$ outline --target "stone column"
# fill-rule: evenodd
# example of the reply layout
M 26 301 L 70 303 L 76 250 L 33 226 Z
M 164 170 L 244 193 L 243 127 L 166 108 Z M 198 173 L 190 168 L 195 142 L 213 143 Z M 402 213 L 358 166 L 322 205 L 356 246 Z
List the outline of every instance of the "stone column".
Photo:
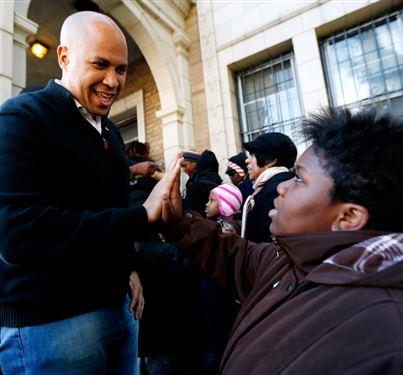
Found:
M 13 22 L 14 18 L 14 2 L 6 2 L 0 1 L 0 104 L 12 96 L 13 56 L 13 38 L 14 26 Z
M 184 109 L 182 129 L 183 127 L 183 147 L 186 149 L 194 149 L 195 145 L 195 141 L 193 123 L 192 106 L 190 84 L 189 73 L 188 54 L 191 43 L 190 39 L 183 30 L 176 30 L 172 37 L 176 52 L 178 72 L 179 83 L 181 95 L 180 102 L 181 100 L 181 105 Z
M 29 47 L 26 42 L 26 36 L 37 33 L 38 25 L 19 13 L 18 14 L 13 1 L 0 1 L 0 104 L 9 98 L 19 93 L 26 83 L 26 49 Z
M 26 52 L 29 46 L 26 42 L 27 37 L 37 33 L 38 25 L 32 21 L 27 18 L 15 13 L 14 18 L 13 53 L 13 72 L 12 76 L 13 80 L 12 95 L 17 95 L 26 85 Z
M 184 150 L 184 135 L 183 128 L 185 108 L 181 106 L 174 106 L 168 109 L 163 109 L 156 112 L 157 117 L 161 119 L 163 129 L 164 151 L 164 157 L 166 168 L 178 150 Z
M 216 155 L 222 170 L 228 157 L 227 142 L 227 137 L 225 125 L 223 100 L 221 92 L 220 75 L 216 49 L 216 41 L 212 6 L 211 1 L 197 2 L 198 12 L 198 19 L 200 34 L 200 43 L 202 56 L 207 110 L 211 149 Z
M 292 38 L 293 47 L 296 64 L 296 73 L 299 80 L 300 93 L 305 111 L 306 114 L 315 111 L 320 106 L 324 106 L 328 105 L 328 100 L 325 82 L 317 37 L 314 29 L 310 29 Z

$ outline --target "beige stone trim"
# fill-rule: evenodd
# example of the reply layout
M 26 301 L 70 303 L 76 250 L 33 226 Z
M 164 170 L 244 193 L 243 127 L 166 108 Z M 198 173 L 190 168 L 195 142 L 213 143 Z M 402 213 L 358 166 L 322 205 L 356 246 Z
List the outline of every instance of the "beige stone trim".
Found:
M 109 10 L 122 24 L 134 39 L 145 58 L 155 80 L 160 98 L 161 108 L 155 115 L 162 120 L 164 151 L 165 160 L 169 162 L 173 149 L 177 150 L 186 147 L 194 147 L 194 136 L 189 78 L 188 51 L 190 44 L 190 38 L 186 35 L 184 18 L 169 1 L 155 2 L 139 0 L 135 2 L 127 0 L 122 0 L 122 2 Z
M 186 58 L 188 57 L 188 52 L 191 44 L 191 40 L 183 30 L 176 30 L 172 36 L 172 39 L 174 44 L 176 48 L 177 53 L 181 55 Z
M 276 26 L 284 23 L 289 20 L 302 14 L 327 2 L 331 0 L 316 0 L 309 3 L 304 7 L 288 14 L 285 16 L 269 22 L 250 32 L 246 33 L 241 37 L 235 39 L 230 42 L 217 46 L 217 52 L 221 51 L 227 48 L 238 44 L 246 39 L 252 38 L 257 35 L 267 30 Z
M 24 2 L 18 2 L 8 1 L 4 2 L 0 1 L 0 95 L 0 103 L 1 103 L 12 96 L 17 95 L 26 84 L 26 50 L 28 47 L 26 40 L 27 36 L 37 33 L 38 25 L 30 20 L 26 17 L 30 1 L 28 0 Z
M 26 42 L 27 36 L 36 34 L 38 29 L 38 24 L 23 16 L 15 12 L 14 17 L 14 33 L 13 37 L 14 41 L 13 54 L 13 95 L 17 95 L 26 85 L 26 52 L 29 46 Z
M 181 12 L 184 17 L 187 17 L 189 12 L 190 7 L 193 1 L 189 0 L 170 0 L 177 9 Z
M 230 84 L 228 81 L 228 74 L 221 74 L 216 49 L 216 42 L 213 13 L 212 2 L 210 1 L 197 2 L 198 10 L 198 18 L 200 37 L 200 43 L 203 65 L 203 71 L 205 87 L 206 102 L 211 150 L 215 153 L 219 163 L 221 175 L 223 174 L 227 160 L 229 156 L 229 149 L 230 141 L 237 138 L 238 129 L 235 129 L 232 121 L 226 121 L 225 114 L 224 103 L 228 98 L 230 90 Z
M 163 129 L 164 147 L 164 158 L 166 166 L 167 166 L 174 156 L 178 150 L 183 150 L 185 147 L 183 125 L 183 119 L 185 111 L 185 108 L 181 106 L 172 106 L 171 108 L 167 108 L 156 112 L 156 116 L 161 119 Z
M 13 43 L 13 30 L 14 26 L 13 19 L 14 4 L 7 2 L 0 2 L 0 104 L 12 96 L 12 59 Z

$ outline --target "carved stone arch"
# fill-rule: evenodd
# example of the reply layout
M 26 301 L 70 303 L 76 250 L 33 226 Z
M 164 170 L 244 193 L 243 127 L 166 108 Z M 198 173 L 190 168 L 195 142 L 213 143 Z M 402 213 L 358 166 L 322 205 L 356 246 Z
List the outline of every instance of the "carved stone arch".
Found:
M 143 55 L 153 75 L 159 94 L 162 109 L 155 114 L 161 119 L 163 131 L 164 158 L 167 163 L 178 149 L 190 148 L 194 147 L 194 139 L 191 109 L 187 108 L 186 95 L 184 86 L 179 73 L 178 60 L 187 41 L 186 36 L 181 37 L 182 34 L 169 25 L 155 19 L 142 8 L 138 2 L 124 0 L 120 2 L 110 1 L 96 1 L 100 6 L 119 21 L 136 43 Z
M 168 43 L 162 39 L 164 31 L 156 30 L 159 25 L 148 19 L 139 5 L 135 2 L 120 3 L 116 6 L 108 9 L 109 13 L 114 16 L 130 35 L 138 46 L 149 66 L 157 86 L 160 96 L 161 105 L 164 109 L 177 103 L 179 99 L 178 84 L 173 60 L 175 57 L 169 49 Z
M 28 12 L 31 2 L 31 0 L 26 0 L 24 1 L 16 1 L 15 4 L 15 13 L 16 13 L 23 17 L 27 18 L 28 16 Z

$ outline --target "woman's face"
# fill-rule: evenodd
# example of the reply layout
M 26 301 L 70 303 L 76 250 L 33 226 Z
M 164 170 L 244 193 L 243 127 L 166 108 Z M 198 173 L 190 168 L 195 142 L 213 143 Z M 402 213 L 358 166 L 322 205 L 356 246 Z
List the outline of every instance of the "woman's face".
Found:
M 249 176 L 249 178 L 253 181 L 255 181 L 261 174 L 266 168 L 264 167 L 260 167 L 258 166 L 256 158 L 254 154 L 248 153 L 247 154 L 248 156 L 246 160 L 247 168 Z
M 293 178 L 278 185 L 277 190 L 279 195 L 274 201 L 274 209 L 270 210 L 269 215 L 272 220 L 270 227 L 271 233 L 275 235 L 279 234 L 330 231 L 338 215 L 339 209 L 343 203 L 333 202 L 331 198 L 331 193 L 333 185 L 333 181 L 323 168 L 320 159 L 315 153 L 313 148 L 308 148 L 299 159 L 296 166 L 296 176 Z
M 197 163 L 195 162 L 186 161 L 182 161 L 181 163 L 181 167 L 184 173 L 185 173 L 190 177 L 191 177 L 196 169 L 197 165 Z

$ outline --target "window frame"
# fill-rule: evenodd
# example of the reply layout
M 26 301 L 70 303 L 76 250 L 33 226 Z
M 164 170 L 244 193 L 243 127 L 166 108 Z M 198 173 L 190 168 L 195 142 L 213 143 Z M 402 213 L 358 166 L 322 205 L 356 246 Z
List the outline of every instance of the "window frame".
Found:
M 277 57 L 277 58 L 268 60 L 262 63 L 241 71 L 236 74 L 238 111 L 240 115 L 240 134 L 243 142 L 249 141 L 261 134 L 271 132 L 280 132 L 284 133 L 286 128 L 290 126 L 292 134 L 287 134 L 292 138 L 295 143 L 299 143 L 300 134 L 299 129 L 301 121 L 304 117 L 304 107 L 301 95 L 297 73 L 295 66 L 295 59 L 293 51 L 291 51 Z M 248 124 L 246 106 L 254 102 L 261 100 L 261 97 L 253 101 L 245 102 L 244 97 L 244 91 L 243 79 L 247 76 L 262 72 L 266 69 L 271 69 L 271 74 L 273 77 L 274 67 L 280 64 L 282 71 L 285 71 L 284 63 L 290 61 L 290 70 L 297 95 L 296 99 L 298 100 L 300 115 L 291 119 L 281 121 L 262 126 L 259 125 L 257 129 L 254 129 Z M 287 105 L 289 112 L 292 105 L 291 98 L 287 94 Z M 276 92 L 276 106 L 279 107 L 278 100 Z M 282 116 L 280 108 L 276 115 Z M 288 82 L 286 80 L 280 83 Z
M 386 14 L 378 18 L 374 18 L 369 21 L 333 34 L 324 38 L 319 41 L 321 57 L 323 66 L 329 102 L 334 108 L 343 107 L 355 110 L 364 107 L 369 107 L 376 108 L 380 105 L 386 105 L 388 111 L 392 110 L 391 100 L 395 98 L 403 96 L 403 64 L 399 64 L 397 55 L 395 49 L 393 49 L 393 56 L 398 70 L 399 80 L 401 84 L 401 88 L 397 90 L 388 91 L 387 82 L 385 75 L 388 71 L 384 66 L 384 62 L 381 56 L 382 49 L 379 45 L 375 32 L 376 28 L 387 24 L 388 36 L 392 46 L 394 43 L 390 23 L 399 18 L 403 25 L 403 10 L 399 10 L 394 12 Z M 343 85 L 341 90 L 344 104 L 337 104 L 336 79 L 341 77 L 339 60 L 335 62 L 339 71 L 338 76 L 331 73 L 329 58 L 329 54 L 326 50 L 327 45 L 334 45 L 341 40 L 345 40 L 347 44 L 348 58 L 348 62 L 352 71 L 354 70 L 353 60 L 348 42 L 348 39 L 358 34 L 360 41 L 362 51 L 363 49 L 363 39 L 362 34 L 368 30 L 372 30 L 375 46 L 375 50 L 380 66 L 380 74 L 382 78 L 382 84 L 384 88 L 384 92 L 380 94 L 375 94 L 372 92 L 373 88 L 369 83 L 369 95 L 367 97 L 346 103 L 346 97 L 343 91 Z M 367 81 L 369 81 L 367 56 L 363 50 L 361 56 L 365 67 Z M 353 74 L 354 87 L 357 98 L 360 92 L 357 88 L 357 77 Z M 337 60 L 336 47 L 334 51 Z

